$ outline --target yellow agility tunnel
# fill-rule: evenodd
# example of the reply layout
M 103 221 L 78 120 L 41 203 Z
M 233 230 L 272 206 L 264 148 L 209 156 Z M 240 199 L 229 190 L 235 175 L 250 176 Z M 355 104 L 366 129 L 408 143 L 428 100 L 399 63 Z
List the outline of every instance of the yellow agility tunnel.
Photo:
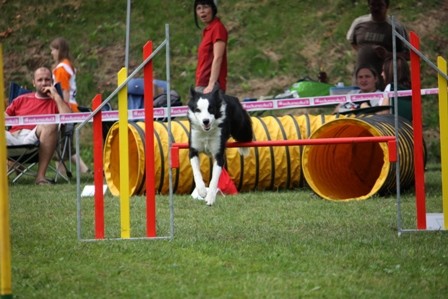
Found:
M 226 149 L 226 162 L 228 171 L 239 191 L 288 189 L 298 187 L 301 182 L 301 146 L 296 146 L 284 147 L 267 147 L 251 148 L 249 156 L 244 158 L 239 155 L 237 149 L 233 148 Z M 252 117 L 255 140 L 263 141 L 271 140 L 306 139 L 318 128 L 330 120 L 338 118 L 334 115 L 304 115 L 298 116 L 287 115 L 279 117 L 272 116 L 262 117 Z M 185 120 L 172 120 L 171 125 L 172 134 L 168 134 L 167 122 L 154 122 L 155 190 L 161 194 L 169 194 L 169 184 L 168 137 L 174 143 L 188 143 L 189 121 Z M 144 181 L 145 154 L 144 135 L 144 122 L 129 122 L 128 128 L 129 144 L 129 154 L 130 182 L 130 195 L 142 194 L 145 190 Z M 118 197 L 119 193 L 119 145 L 118 122 L 111 127 L 106 138 L 104 150 L 104 170 L 106 181 L 112 194 Z M 189 158 L 188 150 L 180 150 L 180 167 L 173 170 L 173 191 L 178 194 L 184 194 L 191 193 L 194 188 L 194 183 Z M 211 174 L 211 159 L 201 153 L 200 158 L 202 173 L 205 181 L 209 181 Z
M 366 191 L 367 187 L 361 189 L 359 195 L 348 189 L 347 196 L 339 195 L 334 198 L 332 193 L 326 195 L 325 181 L 329 182 L 344 190 L 348 186 L 331 182 L 330 177 L 341 177 L 339 173 L 349 172 L 340 168 L 332 170 L 326 169 L 337 165 L 329 162 L 336 158 L 328 151 L 322 150 L 328 146 L 321 145 L 317 146 L 290 146 L 256 147 L 250 148 L 250 155 L 242 158 L 235 147 L 226 149 L 226 161 L 228 172 L 239 191 L 292 189 L 297 188 L 306 183 L 318 194 L 322 197 L 328 199 L 342 199 L 367 198 L 382 188 L 376 188 Z M 357 137 L 358 131 L 352 128 L 353 136 L 347 130 L 345 136 L 328 136 L 334 133 L 326 133 L 326 127 L 334 129 L 333 122 L 340 125 L 344 123 L 349 124 L 354 127 L 362 127 L 364 136 L 388 136 L 394 130 L 382 129 L 386 124 L 377 125 L 375 119 L 361 118 L 364 120 L 333 115 L 286 115 L 282 116 L 251 117 L 256 141 L 283 140 L 291 140 L 328 137 Z M 169 194 L 169 184 L 168 137 L 174 143 L 188 143 L 189 120 L 172 120 L 171 125 L 172 134 L 168 134 L 167 123 L 159 122 L 154 122 L 155 190 L 160 194 Z M 130 195 L 137 195 L 145 192 L 145 163 L 144 122 L 134 123 L 130 122 L 128 126 L 130 159 L 129 163 L 130 171 Z M 118 197 L 119 193 L 119 149 L 118 122 L 111 127 L 106 140 L 104 150 L 104 170 L 106 181 L 112 194 Z M 190 194 L 194 188 L 194 183 L 189 158 L 188 150 L 179 150 L 180 167 L 173 170 L 173 192 L 179 194 Z M 379 168 L 385 167 L 382 173 L 389 170 L 393 171 L 389 164 L 383 161 L 388 157 L 386 144 L 367 144 L 381 151 L 375 150 L 378 160 Z M 201 153 L 200 158 L 201 169 L 204 179 L 207 183 L 211 176 L 211 159 Z M 343 153 L 342 147 L 348 149 L 354 145 L 339 145 L 339 155 Z M 302 169 L 302 162 L 310 169 Z M 340 167 L 351 167 L 347 164 L 341 164 Z M 382 116 L 385 120 L 394 118 Z M 304 182 L 302 173 L 305 174 L 306 182 Z M 360 150 L 367 145 L 359 145 Z M 375 186 L 382 185 L 378 180 Z M 330 173 L 323 177 L 322 173 Z M 312 150 L 319 147 L 317 151 Z M 388 185 L 388 189 L 393 188 Z
M 389 161 L 389 151 L 386 143 L 371 142 L 373 143 L 331 144 L 323 146 L 304 146 L 302 161 L 302 167 L 305 179 L 308 185 L 321 197 L 330 200 L 341 200 L 366 199 L 376 194 L 384 194 L 396 192 L 396 164 Z M 312 134 L 311 138 L 373 137 L 388 136 L 395 136 L 394 115 L 367 115 L 359 118 L 350 118 L 335 120 L 321 126 Z M 403 118 L 399 118 L 397 150 L 400 161 L 400 183 L 401 191 L 413 186 L 414 178 L 413 131 L 411 124 Z

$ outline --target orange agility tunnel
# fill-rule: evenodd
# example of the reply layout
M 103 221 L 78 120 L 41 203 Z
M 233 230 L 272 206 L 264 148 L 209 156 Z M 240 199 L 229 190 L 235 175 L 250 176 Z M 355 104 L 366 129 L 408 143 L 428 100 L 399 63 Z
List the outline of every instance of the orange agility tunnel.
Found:
M 226 162 L 228 173 L 239 191 L 294 189 L 306 184 L 317 194 L 323 198 L 333 200 L 365 199 L 377 193 L 385 193 L 395 190 L 395 167 L 389 160 L 387 143 L 355 143 L 349 144 L 330 144 L 324 145 L 251 147 L 249 156 L 245 157 L 239 155 L 237 148 L 226 148 Z M 251 117 L 256 141 L 298 140 L 312 138 L 320 138 L 394 136 L 394 117 L 390 115 L 384 116 L 371 115 L 358 118 L 332 115 L 286 115 L 282 116 Z M 172 143 L 188 143 L 189 121 L 176 119 L 171 122 L 171 134 L 168 133 L 167 123 L 154 121 L 154 143 L 155 191 L 160 194 L 169 194 L 169 164 L 168 157 L 169 137 Z M 130 195 L 139 195 L 145 193 L 145 163 L 144 122 L 139 122 L 128 124 L 130 179 Z M 106 181 L 112 194 L 119 196 L 118 122 L 111 127 L 106 140 L 104 150 L 104 170 Z M 401 185 L 403 189 L 413 184 L 413 153 L 412 128 L 407 121 L 400 119 L 399 142 Z M 182 148 L 179 152 L 179 167 L 173 170 L 173 192 L 179 194 L 189 194 L 194 190 L 194 183 L 188 150 Z M 211 179 L 211 159 L 202 153 L 200 157 L 201 172 L 206 183 Z

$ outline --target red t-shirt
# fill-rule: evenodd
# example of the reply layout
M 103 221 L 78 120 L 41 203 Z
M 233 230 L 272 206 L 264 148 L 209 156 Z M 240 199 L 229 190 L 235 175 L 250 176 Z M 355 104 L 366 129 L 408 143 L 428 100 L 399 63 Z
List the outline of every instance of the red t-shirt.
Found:
M 198 63 L 196 71 L 196 86 L 202 86 L 204 87 L 208 85 L 211 73 L 211 69 L 213 60 L 213 46 L 216 41 L 224 41 L 227 45 L 228 36 L 228 32 L 218 17 L 215 17 L 209 25 L 203 30 L 202 39 L 198 49 Z M 218 78 L 218 82 L 221 89 L 225 91 L 226 90 L 227 66 L 227 50 L 225 50 Z
M 7 108 L 5 112 L 9 116 L 41 115 L 42 114 L 57 114 L 59 113 L 56 102 L 50 98 L 38 98 L 35 92 L 22 95 L 13 100 L 11 104 Z M 26 129 L 32 130 L 37 125 L 20 125 L 16 126 L 12 126 L 9 131 L 12 133 L 19 130 Z

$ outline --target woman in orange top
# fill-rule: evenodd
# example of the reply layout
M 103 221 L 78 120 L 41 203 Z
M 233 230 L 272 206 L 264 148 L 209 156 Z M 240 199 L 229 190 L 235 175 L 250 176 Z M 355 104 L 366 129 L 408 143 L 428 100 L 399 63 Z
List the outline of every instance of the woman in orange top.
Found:
M 60 37 L 53 40 L 50 45 L 51 50 L 51 54 L 56 64 L 53 70 L 54 83 L 60 83 L 63 91 L 63 97 L 65 101 L 69 104 L 73 112 L 79 112 L 78 105 L 76 101 L 76 71 L 73 65 L 72 60 L 70 56 L 69 47 L 67 41 L 63 38 Z
M 72 112 L 80 112 L 76 100 L 76 70 L 71 60 L 68 42 L 63 37 L 58 37 L 51 42 L 50 47 L 52 56 L 55 62 L 55 66 L 53 69 L 53 78 L 55 83 L 60 83 L 63 93 L 63 98 L 70 106 Z M 89 172 L 89 169 L 83 160 L 80 157 L 80 172 L 85 173 Z M 76 163 L 76 153 L 71 158 L 72 161 Z

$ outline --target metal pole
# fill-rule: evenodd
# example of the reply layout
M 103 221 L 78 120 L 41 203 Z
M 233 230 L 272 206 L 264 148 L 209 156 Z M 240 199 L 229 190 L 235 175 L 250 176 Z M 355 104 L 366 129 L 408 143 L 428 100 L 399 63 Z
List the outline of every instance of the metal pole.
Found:
M 400 168 L 399 139 L 398 124 L 399 126 L 398 119 L 398 102 L 397 65 L 396 40 L 395 21 L 393 17 L 391 17 L 392 22 L 392 28 L 393 36 L 392 34 L 393 56 L 393 69 L 394 75 L 393 73 L 394 89 L 394 118 L 395 134 L 397 145 L 397 155 L 396 168 L 395 166 L 396 172 L 396 191 L 397 213 L 397 227 L 398 233 L 400 236 L 402 227 L 401 218 L 401 209 L 400 176 Z
M 81 229 L 82 231 L 81 224 L 81 192 L 81 186 L 80 175 L 78 175 L 80 172 L 80 131 L 75 129 L 75 140 L 76 162 L 76 169 L 77 177 L 76 175 L 77 187 L 76 186 L 77 194 L 77 232 L 78 240 L 81 240 Z
M 171 98 L 170 91 L 171 93 L 170 80 L 170 45 L 169 41 L 170 39 L 169 24 L 166 24 L 165 26 L 166 42 L 167 40 L 166 47 L 166 70 L 167 92 L 167 102 L 168 124 L 168 132 L 169 136 L 168 141 L 168 150 L 169 172 L 169 184 L 170 206 L 170 233 L 171 241 L 174 237 L 174 211 L 173 188 L 173 177 L 171 163 L 171 152 L 172 144 L 171 131 L 172 133 L 171 126 Z
M 126 26 L 126 35 L 125 54 L 125 63 L 124 65 L 127 71 L 129 68 L 129 47 L 130 41 L 129 43 L 130 37 L 130 23 L 131 5 L 131 0 L 127 0 L 127 7 Z

